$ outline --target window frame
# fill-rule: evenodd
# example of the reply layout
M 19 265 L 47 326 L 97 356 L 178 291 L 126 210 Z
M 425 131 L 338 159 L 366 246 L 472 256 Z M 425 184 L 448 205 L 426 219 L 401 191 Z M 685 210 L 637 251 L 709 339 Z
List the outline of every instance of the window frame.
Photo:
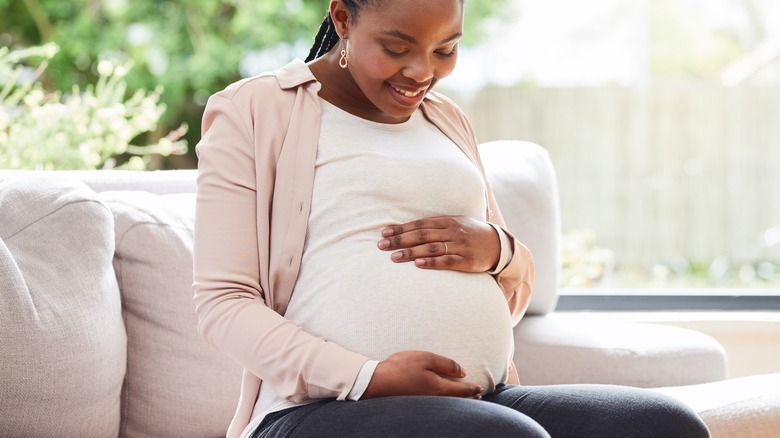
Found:
M 615 312 L 638 311 L 780 311 L 780 289 L 702 288 L 561 288 L 555 311 L 598 311 Z

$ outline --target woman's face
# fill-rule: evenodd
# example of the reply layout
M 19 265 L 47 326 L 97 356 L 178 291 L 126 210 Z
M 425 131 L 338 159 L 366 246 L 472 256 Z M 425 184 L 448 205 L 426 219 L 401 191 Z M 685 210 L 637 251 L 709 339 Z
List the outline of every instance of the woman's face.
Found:
M 426 93 L 432 89 L 434 84 L 451 73 L 456 64 L 458 43 L 463 31 L 463 0 L 385 0 L 371 2 L 360 9 L 357 17 L 348 20 L 342 44 L 346 45 L 349 72 L 363 95 L 363 105 L 375 107 L 387 122 L 400 122 L 406 120 L 420 105 Z M 336 20 L 343 16 L 336 11 Z M 345 46 L 337 46 L 338 53 Z

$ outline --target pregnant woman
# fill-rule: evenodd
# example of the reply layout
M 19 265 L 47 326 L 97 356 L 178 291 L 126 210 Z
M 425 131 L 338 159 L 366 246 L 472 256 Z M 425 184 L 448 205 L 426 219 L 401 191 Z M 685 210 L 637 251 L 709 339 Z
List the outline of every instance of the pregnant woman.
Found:
M 709 432 L 695 413 L 673 400 L 644 390 L 602 385 L 520 386 L 513 364 L 512 329 L 527 308 L 534 278 L 531 253 L 506 230 L 481 165 L 473 133 L 462 111 L 431 88 L 454 69 L 463 28 L 464 0 L 333 0 L 307 62 L 295 61 L 274 72 L 238 82 L 211 97 L 204 114 L 202 139 L 197 147 L 199 167 L 195 237 L 195 299 L 202 336 L 244 366 L 240 400 L 228 437 L 347 437 L 620 436 L 706 437 Z

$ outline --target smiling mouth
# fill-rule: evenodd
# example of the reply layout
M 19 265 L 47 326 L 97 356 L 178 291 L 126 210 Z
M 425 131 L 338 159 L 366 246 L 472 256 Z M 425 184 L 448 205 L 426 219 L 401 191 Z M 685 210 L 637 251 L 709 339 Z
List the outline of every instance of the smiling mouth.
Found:
M 392 85 L 390 86 L 397 92 L 409 98 L 413 98 L 418 96 L 425 90 L 410 91 L 406 91 L 398 88 Z

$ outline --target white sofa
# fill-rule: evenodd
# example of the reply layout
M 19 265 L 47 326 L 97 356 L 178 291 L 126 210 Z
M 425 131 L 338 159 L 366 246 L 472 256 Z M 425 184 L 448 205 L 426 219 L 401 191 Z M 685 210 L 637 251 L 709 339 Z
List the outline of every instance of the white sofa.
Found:
M 133 172 L 109 171 L 63 172 L 0 171 L 0 436 L 127 437 L 206 437 L 223 436 L 238 397 L 240 368 L 199 339 L 191 296 L 195 171 Z M 484 162 L 509 228 L 534 252 L 538 277 L 529 313 L 516 329 L 516 362 L 524 384 L 581 383 L 610 383 L 655 388 L 678 397 L 699 411 L 714 436 L 780 437 L 780 374 L 727 380 L 725 351 L 713 338 L 691 330 L 658 325 L 589 321 L 554 312 L 558 293 L 560 224 L 555 173 L 546 151 L 537 145 L 520 142 L 494 142 L 481 145 Z

